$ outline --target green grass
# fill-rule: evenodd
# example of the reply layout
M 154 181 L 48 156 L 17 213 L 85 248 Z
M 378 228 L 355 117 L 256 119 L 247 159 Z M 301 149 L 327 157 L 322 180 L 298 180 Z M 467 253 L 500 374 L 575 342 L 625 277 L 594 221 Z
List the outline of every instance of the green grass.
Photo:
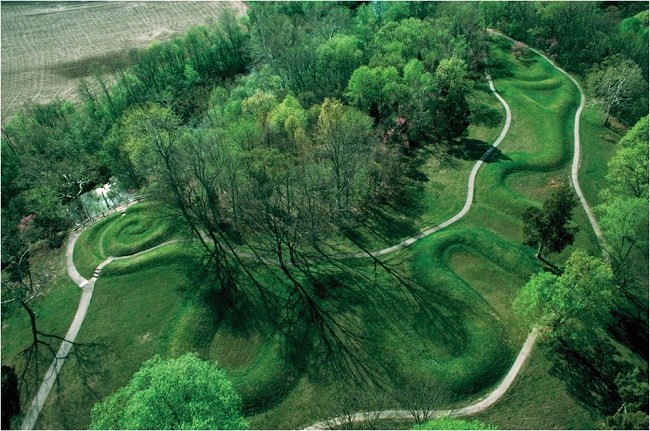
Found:
M 596 107 L 587 105 L 581 117 L 581 144 L 583 148 L 581 160 L 582 164 L 579 173 L 579 180 L 584 193 L 587 200 L 592 207 L 602 203 L 599 192 L 603 189 L 604 179 L 607 173 L 607 164 L 617 149 L 617 143 L 623 135 L 602 126 L 602 115 Z M 601 179 L 601 181 L 593 181 L 593 179 Z
M 595 429 L 598 416 L 593 414 L 568 393 L 562 380 L 551 373 L 552 364 L 542 347 L 537 346 L 516 380 L 509 391 L 493 406 L 481 413 L 470 417 L 489 424 L 495 425 L 500 429 Z

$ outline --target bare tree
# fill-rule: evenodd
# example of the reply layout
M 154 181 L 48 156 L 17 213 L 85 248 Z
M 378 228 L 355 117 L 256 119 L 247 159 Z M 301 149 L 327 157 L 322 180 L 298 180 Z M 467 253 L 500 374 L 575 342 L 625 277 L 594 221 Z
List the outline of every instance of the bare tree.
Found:
M 402 389 L 394 395 L 399 401 L 402 407 L 409 412 L 417 424 L 421 424 L 434 417 L 435 413 L 452 400 L 448 389 L 442 385 L 436 385 L 429 382 L 418 382 L 407 390 Z

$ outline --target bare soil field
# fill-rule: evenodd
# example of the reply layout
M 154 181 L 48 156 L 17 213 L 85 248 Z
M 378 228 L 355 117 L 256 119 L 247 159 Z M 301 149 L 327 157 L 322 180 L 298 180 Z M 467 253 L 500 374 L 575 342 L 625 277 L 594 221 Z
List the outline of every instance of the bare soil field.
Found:
M 189 27 L 206 23 L 217 18 L 225 8 L 232 8 L 243 14 L 246 6 L 241 2 L 197 1 L 89 2 L 10 2 L 2 1 L 1 6 L 1 112 L 2 122 L 26 101 L 45 102 L 59 96 L 72 99 L 78 78 L 91 75 L 98 66 L 109 72 L 119 70 L 129 66 L 129 50 L 146 46 L 155 40 L 168 40 L 182 33 Z

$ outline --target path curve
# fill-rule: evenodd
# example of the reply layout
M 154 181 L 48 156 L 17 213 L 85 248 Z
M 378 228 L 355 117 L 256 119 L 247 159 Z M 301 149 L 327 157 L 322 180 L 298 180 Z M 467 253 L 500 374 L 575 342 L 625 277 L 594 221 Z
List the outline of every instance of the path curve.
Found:
M 504 139 L 510 127 L 512 117 L 510 108 L 506 101 L 496 92 L 491 76 L 486 72 L 486 77 L 490 89 L 506 110 L 506 120 L 500 135 L 475 164 L 472 169 L 468 179 L 466 200 L 462 209 L 455 215 L 449 219 L 433 227 L 423 228 L 418 234 L 406 239 L 395 245 L 379 250 L 370 253 L 371 256 L 381 256 L 409 246 L 417 241 L 430 235 L 456 222 L 466 215 L 470 209 L 473 202 L 476 176 L 480 168 L 493 151 Z M 336 258 L 361 258 L 368 257 L 368 253 L 337 254 Z
M 487 397 L 476 403 L 462 408 L 456 409 L 438 410 L 429 412 L 430 418 L 449 416 L 464 416 L 480 412 L 495 403 L 509 388 L 532 350 L 539 333 L 537 329 L 533 329 L 527 338 L 515 361 L 504 379 L 495 390 L 490 393 Z M 384 411 L 364 412 L 355 413 L 350 417 L 338 417 L 317 423 L 305 429 L 334 429 L 338 426 L 344 425 L 351 422 L 356 423 L 364 422 L 369 417 L 380 419 L 413 419 L 413 414 L 406 410 L 382 410 Z
M 533 48 L 529 48 L 570 79 L 577 88 L 581 97 L 580 105 L 576 111 L 574 121 L 574 151 L 571 174 L 571 181 L 596 237 L 603 251 L 603 255 L 607 259 L 602 232 L 588 203 L 581 189 L 578 178 L 581 157 L 580 148 L 580 119 L 582 111 L 586 103 L 586 97 L 580 85 L 576 79 L 541 52 Z M 433 417 L 450 416 L 465 416 L 480 412 L 491 406 L 503 396 L 513 382 L 530 353 L 539 334 L 538 328 L 534 328 L 527 338 L 513 365 L 499 386 L 486 397 L 480 401 L 459 409 L 434 411 Z M 368 417 L 375 417 L 379 419 L 409 419 L 414 416 L 406 410 L 385 410 L 374 412 L 360 412 L 352 415 L 352 421 L 356 423 L 364 421 Z M 381 255 L 409 245 L 422 237 L 441 229 L 452 223 L 448 221 L 440 225 L 424 231 L 420 234 L 404 241 L 398 245 L 371 254 L 375 255 Z M 314 424 L 306 429 L 326 429 L 349 422 L 350 418 L 343 418 L 339 417 Z M 469 208 L 467 203 L 471 204 L 471 195 L 473 191 L 473 179 L 471 175 L 468 185 L 468 196 L 465 207 L 453 219 L 459 217 L 455 221 L 463 216 Z M 491 90 L 506 108 L 508 116 L 506 123 L 509 127 L 510 110 L 505 102 L 495 90 L 491 80 L 488 75 Z M 477 164 L 472 171 L 475 177 L 481 162 L 488 156 L 492 148 L 490 148 Z M 496 34 L 515 42 L 515 40 L 495 30 L 488 29 L 488 32 Z M 506 128 L 493 147 L 497 146 L 504 137 Z
M 21 425 L 21 429 L 26 430 L 33 429 L 42 408 L 70 351 L 86 315 L 92 296 L 96 280 L 103 267 L 113 261 L 137 256 L 181 240 L 170 240 L 143 251 L 131 255 L 115 257 L 109 256 L 97 266 L 92 277 L 88 280 L 81 276 L 74 265 L 73 256 L 75 244 L 81 232 L 74 232 L 69 235 L 66 251 L 66 262 L 68 275 L 82 290 L 79 305 L 72 322 L 56 355 L 48 369 L 36 395 L 32 401 Z

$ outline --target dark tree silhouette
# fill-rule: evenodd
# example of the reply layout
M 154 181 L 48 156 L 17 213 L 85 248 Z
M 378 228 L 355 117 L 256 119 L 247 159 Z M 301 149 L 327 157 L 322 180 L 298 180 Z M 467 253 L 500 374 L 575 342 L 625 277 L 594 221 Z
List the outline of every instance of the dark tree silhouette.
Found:
M 545 201 L 541 209 L 534 206 L 528 207 L 524 212 L 522 217 L 524 222 L 524 242 L 529 245 L 537 247 L 536 257 L 557 272 L 559 272 L 558 268 L 544 258 L 543 254 L 545 250 L 557 253 L 561 252 L 565 247 L 572 244 L 578 227 L 571 224 L 573 208 L 577 205 L 577 200 L 570 185 L 566 184 L 556 188 Z

